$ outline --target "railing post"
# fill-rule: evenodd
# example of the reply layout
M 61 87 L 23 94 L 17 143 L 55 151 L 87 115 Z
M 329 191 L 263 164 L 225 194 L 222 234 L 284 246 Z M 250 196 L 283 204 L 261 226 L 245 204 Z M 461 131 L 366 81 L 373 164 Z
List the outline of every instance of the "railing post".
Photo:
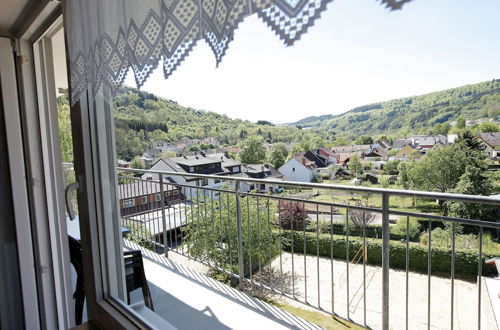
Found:
M 382 329 L 387 330 L 389 329 L 389 247 L 390 249 L 389 241 L 390 237 L 389 224 L 389 195 L 383 192 L 382 197 L 382 264 L 382 319 Z
M 168 258 L 168 254 L 167 235 L 166 223 L 165 210 L 165 196 L 163 182 L 163 174 L 159 172 L 160 190 L 161 196 L 160 200 L 161 206 L 162 224 L 163 232 L 163 236 L 164 254 L 166 258 Z
M 239 279 L 239 284 L 240 290 L 244 290 L 244 272 L 243 249 L 242 226 L 241 214 L 240 193 L 240 181 L 236 179 L 235 184 L 236 205 L 237 227 L 237 233 L 238 253 L 238 257 Z

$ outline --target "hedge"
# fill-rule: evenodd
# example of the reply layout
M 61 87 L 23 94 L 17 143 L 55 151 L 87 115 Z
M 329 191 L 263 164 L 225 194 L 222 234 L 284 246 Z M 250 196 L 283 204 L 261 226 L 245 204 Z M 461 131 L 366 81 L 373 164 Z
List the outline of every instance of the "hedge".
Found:
M 365 234 L 367 238 L 382 238 L 382 225 L 373 225 L 371 224 L 366 226 L 365 230 Z M 330 225 L 329 223 L 326 227 L 326 231 L 335 235 L 340 235 L 344 236 L 346 233 L 345 228 L 345 224 L 341 223 L 333 223 Z M 362 229 L 352 226 L 354 228 L 349 228 L 349 236 L 362 236 Z M 391 233 L 390 236 L 390 240 L 395 240 L 397 241 L 406 240 L 406 235 L 402 235 Z M 419 242 L 420 232 L 419 234 L 410 237 L 410 241 L 415 242 Z M 307 230 L 316 232 L 316 225 L 312 224 Z
M 333 258 L 346 260 L 346 236 L 333 235 L 332 241 L 330 234 L 319 234 L 319 241 L 316 233 L 305 232 L 306 254 L 317 255 L 317 241 L 319 245 L 319 255 L 325 257 L 331 257 L 331 241 L 333 244 Z M 475 280 L 478 274 L 478 261 L 479 255 L 478 251 L 473 251 L 455 250 L 455 277 L 470 280 Z M 451 270 L 451 250 L 446 248 L 432 247 L 432 274 L 440 276 L 450 276 Z M 428 273 L 428 247 L 414 244 L 409 244 L 409 270 L 415 272 Z M 390 241 L 390 268 L 397 269 L 406 269 L 406 244 L 394 241 Z M 284 236 L 282 247 L 285 251 L 291 251 L 291 240 L 293 235 L 295 253 L 303 253 L 304 249 L 304 232 L 297 232 L 286 231 L 281 234 Z M 382 239 L 367 239 L 368 257 L 367 263 L 372 265 L 381 266 L 382 260 Z M 351 260 L 362 246 L 362 239 L 358 238 L 349 238 L 349 255 Z M 484 260 L 495 256 L 483 253 L 482 275 L 496 275 L 496 270 L 494 266 L 485 264 Z M 500 256 L 500 252 L 496 256 Z

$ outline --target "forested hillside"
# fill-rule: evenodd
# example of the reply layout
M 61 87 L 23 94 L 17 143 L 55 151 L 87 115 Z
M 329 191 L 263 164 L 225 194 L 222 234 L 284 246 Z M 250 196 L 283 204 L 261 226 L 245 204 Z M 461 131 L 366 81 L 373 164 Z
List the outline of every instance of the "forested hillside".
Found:
M 202 139 L 209 136 L 217 138 L 222 145 L 234 146 L 247 137 L 253 135 L 260 135 L 268 142 L 293 141 L 299 138 L 301 133 L 296 127 L 277 127 L 263 119 L 259 124 L 237 119 L 232 119 L 225 115 L 194 109 L 180 105 L 174 101 L 158 97 L 152 94 L 137 89 L 124 87 L 114 99 L 115 108 L 114 113 L 116 129 L 116 142 L 118 156 L 125 159 L 130 159 L 143 153 L 153 141 L 170 141 L 175 142 L 184 137 L 195 139 Z
M 467 120 L 482 118 L 491 118 L 500 115 L 500 79 L 485 82 L 422 95 L 403 98 L 361 106 L 340 115 L 327 115 L 316 117 L 309 117 L 288 125 L 292 126 L 299 125 L 303 127 L 313 127 L 333 133 L 346 136 L 351 138 L 360 135 L 394 134 L 400 136 L 405 136 L 415 133 L 436 133 L 446 129 L 446 125 L 461 116 Z

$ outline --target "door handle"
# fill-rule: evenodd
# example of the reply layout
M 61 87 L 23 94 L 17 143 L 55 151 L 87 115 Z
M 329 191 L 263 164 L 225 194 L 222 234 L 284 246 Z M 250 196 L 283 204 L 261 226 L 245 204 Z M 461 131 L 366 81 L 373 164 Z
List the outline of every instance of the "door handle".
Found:
M 75 219 L 75 215 L 71 201 L 71 193 L 79 188 L 79 184 L 78 182 L 74 182 L 66 186 L 65 191 L 65 201 L 66 207 L 70 220 L 74 220 Z

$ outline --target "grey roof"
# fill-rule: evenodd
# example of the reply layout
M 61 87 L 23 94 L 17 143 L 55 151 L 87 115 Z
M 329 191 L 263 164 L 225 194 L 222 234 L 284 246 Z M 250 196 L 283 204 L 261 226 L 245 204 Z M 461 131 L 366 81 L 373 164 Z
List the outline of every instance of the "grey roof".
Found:
M 412 143 L 413 142 L 409 139 L 398 139 L 393 141 L 393 148 L 397 149 L 401 149 L 407 145 L 411 145 Z
M 354 152 L 370 150 L 371 149 L 371 145 L 346 145 L 348 146 L 343 146 L 333 147 L 332 150 L 335 153 L 341 153 Z
M 495 147 L 500 145 L 500 132 L 495 132 L 493 133 L 483 133 L 479 134 L 479 137 L 488 144 L 492 147 Z
M 162 150 L 160 149 L 149 149 L 142 154 L 144 155 L 148 155 L 152 157 L 153 158 L 158 154 L 162 152 Z
M 118 184 L 118 195 L 120 200 L 153 194 L 161 192 L 160 183 L 157 181 L 140 180 L 142 181 L 137 181 L 129 183 L 123 184 Z M 164 184 L 163 187 L 164 191 L 174 190 L 178 188 L 169 184 Z
M 249 176 L 263 178 L 279 178 L 283 176 L 280 172 L 273 167 L 267 164 L 250 164 L 246 165 L 242 165 L 242 172 L 248 175 Z
M 188 173 L 179 165 L 190 166 L 195 166 L 212 164 L 216 164 L 220 163 L 224 173 L 230 173 L 229 168 L 241 165 L 241 163 L 231 158 L 226 157 L 223 153 L 203 154 L 199 154 L 195 155 L 190 155 L 178 157 L 174 157 L 161 159 L 166 163 L 173 169 L 177 172 Z

